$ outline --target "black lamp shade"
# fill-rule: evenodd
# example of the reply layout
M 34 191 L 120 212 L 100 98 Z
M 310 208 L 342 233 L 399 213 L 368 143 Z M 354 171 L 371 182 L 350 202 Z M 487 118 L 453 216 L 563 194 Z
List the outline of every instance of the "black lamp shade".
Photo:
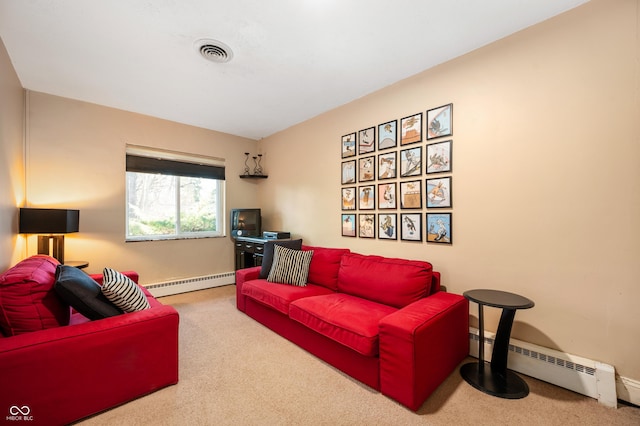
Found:
M 19 233 L 28 234 L 59 234 L 77 232 L 79 231 L 79 210 L 59 209 L 21 208 L 20 207 L 19 228 Z

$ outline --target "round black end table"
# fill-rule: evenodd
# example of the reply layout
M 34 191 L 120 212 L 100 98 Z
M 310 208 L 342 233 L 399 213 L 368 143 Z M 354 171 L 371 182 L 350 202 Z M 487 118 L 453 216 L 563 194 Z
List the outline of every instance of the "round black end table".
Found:
M 512 371 L 507 369 L 508 348 L 512 325 L 517 309 L 526 309 L 534 307 L 534 302 L 522 296 L 504 291 L 484 289 L 469 290 L 464 293 L 465 298 L 478 304 L 479 320 L 479 350 L 478 362 L 467 363 L 460 368 L 460 375 L 475 388 L 490 395 L 508 399 L 518 399 L 526 397 L 530 391 L 526 382 Z M 483 309 L 484 305 L 503 309 L 497 331 L 490 364 L 484 361 L 484 326 Z

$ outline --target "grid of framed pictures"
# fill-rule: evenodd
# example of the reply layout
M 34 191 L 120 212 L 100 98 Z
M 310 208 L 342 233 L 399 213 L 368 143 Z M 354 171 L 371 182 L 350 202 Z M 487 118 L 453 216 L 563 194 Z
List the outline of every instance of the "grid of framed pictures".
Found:
M 453 105 L 451 103 L 352 132 L 341 137 L 341 211 L 342 236 L 447 244 L 452 244 L 452 200 L 453 114 Z

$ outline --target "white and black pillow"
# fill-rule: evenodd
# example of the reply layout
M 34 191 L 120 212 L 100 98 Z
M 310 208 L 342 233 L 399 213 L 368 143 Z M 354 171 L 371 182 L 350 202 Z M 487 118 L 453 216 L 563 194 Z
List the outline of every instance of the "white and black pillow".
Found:
M 264 279 L 268 278 L 268 276 L 273 264 L 274 247 L 277 246 L 288 247 L 286 248 L 297 250 L 301 250 L 302 243 L 302 239 L 297 239 L 295 240 L 286 240 L 268 241 L 264 243 L 263 248 L 263 254 L 260 273 L 259 274 L 259 278 Z
M 103 273 L 102 293 L 112 302 L 121 309 L 126 312 L 133 312 L 151 308 L 145 295 L 135 282 L 128 277 L 115 270 L 108 268 L 104 268 Z
M 276 245 L 274 248 L 274 253 L 272 266 L 266 281 L 287 284 L 291 284 L 297 286 L 306 286 L 309 272 L 309 268 L 313 254 L 312 250 L 307 251 L 293 250 L 282 246 Z

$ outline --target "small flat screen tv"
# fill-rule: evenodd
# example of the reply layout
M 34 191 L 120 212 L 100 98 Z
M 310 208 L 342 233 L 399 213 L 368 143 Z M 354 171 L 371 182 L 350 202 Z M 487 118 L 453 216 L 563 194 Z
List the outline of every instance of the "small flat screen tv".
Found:
M 259 237 L 262 235 L 261 218 L 261 210 L 257 208 L 245 208 L 241 209 L 231 209 L 231 234 L 233 238 L 240 237 Z

